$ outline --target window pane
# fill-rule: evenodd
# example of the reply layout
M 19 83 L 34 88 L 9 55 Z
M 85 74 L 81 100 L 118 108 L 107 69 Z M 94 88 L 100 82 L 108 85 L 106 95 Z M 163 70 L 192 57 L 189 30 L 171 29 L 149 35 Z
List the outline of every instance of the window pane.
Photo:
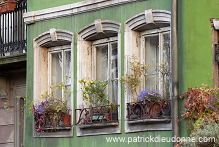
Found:
M 104 81 L 108 80 L 108 45 L 102 45 L 100 46 L 96 46 L 96 79 L 99 80 Z
M 117 43 L 113 43 L 112 46 L 112 54 L 111 58 L 112 66 L 111 72 L 112 76 L 112 79 L 118 78 L 118 50 Z
M 51 83 L 49 84 L 53 85 L 55 83 L 61 83 L 62 81 L 62 54 L 61 52 L 57 52 L 55 53 L 51 53 Z M 54 95 L 56 96 L 54 97 L 61 98 L 62 96 L 62 91 L 58 90 L 59 91 L 55 91 Z
M 163 46 L 163 67 L 162 72 L 163 70 L 161 77 L 162 75 L 163 80 L 163 84 L 162 86 L 163 92 L 163 96 L 168 97 L 170 96 L 170 33 L 165 33 L 164 35 L 163 33 L 163 38 L 162 42 Z
M 117 42 L 112 44 L 111 45 L 112 50 L 111 63 L 112 63 L 111 66 L 111 72 L 110 70 L 112 78 L 112 80 L 111 78 L 112 86 L 112 96 L 111 100 L 113 103 L 117 103 L 118 91 L 118 47 Z
M 51 84 L 54 83 L 60 83 L 62 80 L 62 56 L 61 52 L 56 52 L 58 53 L 51 53 L 52 58 L 51 59 L 51 63 L 52 61 L 51 66 Z
M 71 85 L 71 74 L 72 70 L 71 63 L 71 51 L 66 51 L 64 52 L 65 54 L 65 58 L 64 73 L 64 77 L 65 85 Z
M 158 35 L 149 36 L 145 37 L 145 64 L 149 65 L 149 67 L 146 71 L 145 84 L 145 88 L 149 90 L 159 90 L 158 78 L 157 63 L 159 63 L 159 35 L 157 34 Z

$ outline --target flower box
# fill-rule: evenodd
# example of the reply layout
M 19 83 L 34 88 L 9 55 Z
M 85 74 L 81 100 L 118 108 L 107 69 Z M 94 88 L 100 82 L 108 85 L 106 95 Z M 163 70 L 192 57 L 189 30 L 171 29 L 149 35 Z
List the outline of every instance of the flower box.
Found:
M 127 103 L 127 116 L 128 120 L 133 120 L 150 119 L 161 119 L 165 118 L 170 117 L 170 112 L 171 108 L 170 105 L 170 101 L 168 100 L 154 100 L 148 101 L 150 100 L 144 100 L 146 101 L 133 102 Z
M 50 112 L 52 113 L 40 113 L 34 112 L 34 116 L 35 128 L 37 132 L 54 131 L 66 129 L 71 129 L 71 115 L 66 114 L 62 113 Z M 66 115 L 68 116 L 66 121 Z
M 14 11 L 15 7 L 16 7 L 16 3 L 18 2 L 15 1 L 8 1 L 0 3 L 0 13 L 9 12 L 10 11 Z
M 78 125 L 82 126 L 84 125 L 101 124 L 118 122 L 118 106 L 120 105 L 107 105 L 103 106 L 93 107 L 89 108 L 75 109 L 75 115 L 77 119 L 76 121 L 75 119 L 75 124 Z

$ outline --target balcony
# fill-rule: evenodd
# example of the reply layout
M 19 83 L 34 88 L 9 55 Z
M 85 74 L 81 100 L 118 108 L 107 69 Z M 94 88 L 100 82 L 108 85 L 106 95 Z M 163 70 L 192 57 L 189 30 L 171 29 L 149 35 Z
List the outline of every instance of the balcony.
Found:
M 27 53 L 26 52 L 26 27 L 24 23 L 23 16 L 23 15 L 26 11 L 26 0 L 19 0 L 21 1 L 17 1 L 14 11 L 8 11 L 1 13 L 0 14 L 0 59 L 10 56 L 16 56 Z

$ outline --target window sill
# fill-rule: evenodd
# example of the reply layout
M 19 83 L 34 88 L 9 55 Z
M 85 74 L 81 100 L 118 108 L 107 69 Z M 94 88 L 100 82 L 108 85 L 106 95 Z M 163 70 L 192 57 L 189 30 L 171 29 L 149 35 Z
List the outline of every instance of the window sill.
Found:
M 71 130 L 72 127 L 70 126 L 67 126 L 63 127 L 48 127 L 42 128 L 42 131 L 51 132 L 55 132 L 61 130 Z
M 144 119 L 134 120 L 130 120 L 129 119 L 128 124 L 132 125 L 131 124 L 148 123 L 146 124 L 151 123 L 149 124 L 158 123 L 167 123 L 171 122 L 171 118 L 163 118 L 159 119 Z
M 112 122 L 110 123 L 98 123 L 94 124 L 96 123 L 92 124 L 81 125 L 77 126 L 81 129 L 87 129 L 98 128 L 102 128 L 111 127 L 115 126 L 115 127 L 119 125 L 119 123 L 117 122 Z
M 73 135 L 73 130 L 72 126 L 67 126 L 69 127 L 50 127 L 44 128 L 43 127 L 42 132 L 40 132 L 34 131 L 34 137 L 37 138 L 52 138 L 56 137 L 54 138 L 58 137 L 56 138 L 72 137 Z

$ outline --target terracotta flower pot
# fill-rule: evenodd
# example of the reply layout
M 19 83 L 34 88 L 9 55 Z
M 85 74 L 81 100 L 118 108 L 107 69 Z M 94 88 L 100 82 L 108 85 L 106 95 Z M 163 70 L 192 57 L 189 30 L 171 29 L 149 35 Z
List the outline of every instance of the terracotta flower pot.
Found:
M 11 11 L 15 11 L 14 10 L 16 6 L 16 1 L 5 1 L 7 2 L 0 3 L 0 13 Z
M 65 114 L 63 117 L 63 122 L 65 126 L 70 126 L 71 124 L 71 115 Z

